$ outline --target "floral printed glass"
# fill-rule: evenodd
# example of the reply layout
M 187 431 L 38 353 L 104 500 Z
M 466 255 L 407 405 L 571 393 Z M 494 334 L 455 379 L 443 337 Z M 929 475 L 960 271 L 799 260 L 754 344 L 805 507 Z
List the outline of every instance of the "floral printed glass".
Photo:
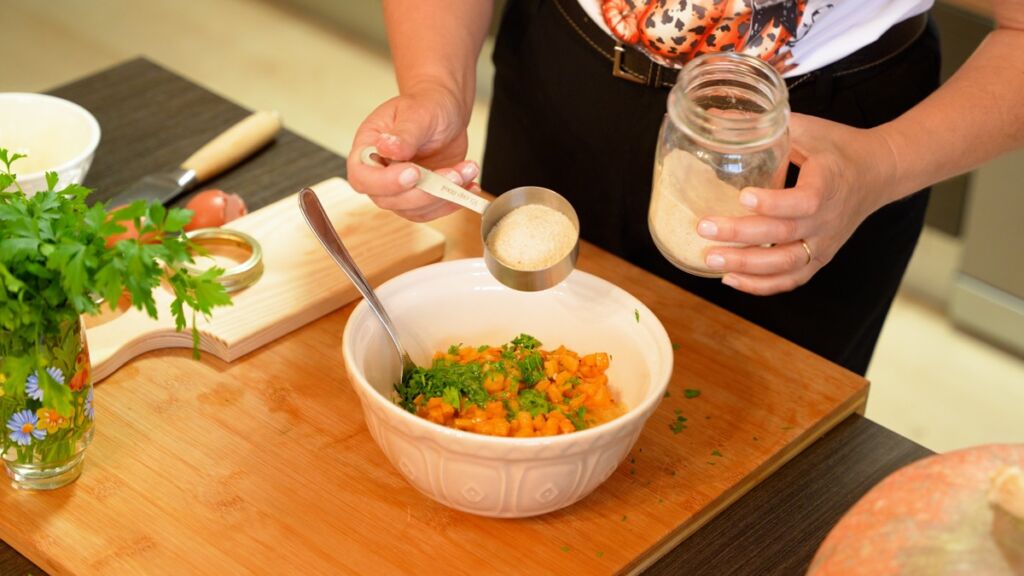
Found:
M 90 363 L 85 334 L 81 322 L 73 322 L 61 327 L 57 334 L 43 334 L 31 350 L 15 349 L 11 341 L 0 334 L 0 419 L 5 425 L 1 451 L 6 471 L 16 489 L 51 489 L 63 486 L 75 480 L 81 473 L 85 450 L 92 438 L 94 423 L 93 388 L 90 376 Z

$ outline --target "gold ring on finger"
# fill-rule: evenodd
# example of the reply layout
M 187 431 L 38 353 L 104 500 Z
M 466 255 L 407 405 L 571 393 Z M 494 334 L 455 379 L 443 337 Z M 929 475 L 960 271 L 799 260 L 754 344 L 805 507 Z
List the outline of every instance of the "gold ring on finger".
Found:
M 806 265 L 810 264 L 812 260 L 812 253 L 810 248 L 805 240 L 801 239 L 800 243 L 806 253 L 807 257 Z

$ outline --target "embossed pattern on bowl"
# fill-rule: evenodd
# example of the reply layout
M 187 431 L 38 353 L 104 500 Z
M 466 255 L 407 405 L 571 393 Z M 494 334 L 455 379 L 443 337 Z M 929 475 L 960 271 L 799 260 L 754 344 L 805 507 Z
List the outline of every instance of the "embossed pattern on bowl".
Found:
M 625 403 L 629 411 L 612 422 L 563 436 L 540 438 L 497 438 L 441 427 L 407 412 L 389 400 L 394 382 L 387 381 L 391 356 L 383 331 L 364 302 L 355 308 L 344 330 L 343 353 L 349 379 L 358 394 L 370 433 L 395 468 L 419 491 L 443 504 L 462 511 L 492 517 L 526 517 L 561 509 L 587 496 L 613 473 L 637 440 L 645 422 L 664 394 L 672 372 L 672 347 L 663 326 L 647 307 L 623 290 L 598 277 L 576 270 L 560 285 L 542 292 L 519 292 L 504 287 L 490 276 L 481 258 L 438 263 L 407 272 L 382 285 L 378 291 L 414 361 L 426 366 L 433 352 L 454 344 L 500 344 L 525 331 L 552 348 L 562 344 L 581 353 L 604 351 L 611 354 L 610 385 L 619 400 Z

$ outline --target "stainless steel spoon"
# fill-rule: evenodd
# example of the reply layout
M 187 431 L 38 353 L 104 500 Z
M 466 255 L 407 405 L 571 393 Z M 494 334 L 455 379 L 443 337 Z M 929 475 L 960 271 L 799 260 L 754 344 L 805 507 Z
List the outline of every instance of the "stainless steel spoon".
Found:
M 298 193 L 300 209 L 307 223 L 328 253 L 351 280 L 382 324 L 395 347 L 402 370 L 400 381 L 404 381 L 406 374 L 415 368 L 415 365 L 399 341 L 398 333 L 384 307 L 369 284 L 366 278 L 354 261 L 341 240 L 314 191 L 308 187 Z

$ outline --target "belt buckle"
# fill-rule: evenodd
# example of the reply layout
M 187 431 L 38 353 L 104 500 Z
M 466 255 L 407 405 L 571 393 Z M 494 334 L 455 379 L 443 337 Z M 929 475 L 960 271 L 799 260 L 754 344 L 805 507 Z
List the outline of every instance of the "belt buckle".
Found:
M 638 84 L 647 85 L 647 79 L 635 74 L 629 72 L 622 68 L 622 61 L 626 50 L 620 41 L 614 47 L 614 54 L 612 70 L 613 76 L 618 78 L 627 80 Z

